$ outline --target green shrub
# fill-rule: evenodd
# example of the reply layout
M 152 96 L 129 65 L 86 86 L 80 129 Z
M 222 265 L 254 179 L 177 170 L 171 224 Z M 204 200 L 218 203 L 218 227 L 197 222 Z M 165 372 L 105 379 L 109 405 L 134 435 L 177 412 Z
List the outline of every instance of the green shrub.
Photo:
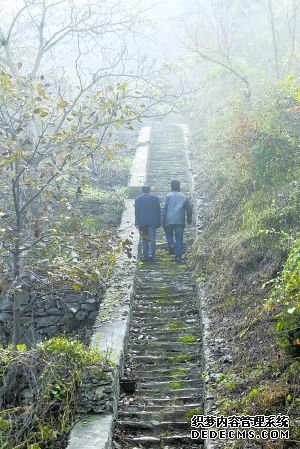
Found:
M 97 378 L 104 376 L 104 369 L 110 367 L 111 363 L 107 357 L 96 350 L 88 347 L 76 340 L 69 340 L 65 337 L 56 337 L 37 345 L 35 349 L 27 350 L 0 349 L 0 384 L 3 402 L 0 414 L 0 447 L 4 449 L 60 449 L 64 447 L 69 433 L 75 421 L 75 412 L 74 408 L 77 390 L 81 383 L 83 374 L 92 370 Z M 31 392 L 30 397 L 24 399 L 23 391 Z
M 283 347 L 288 349 L 297 354 L 300 354 L 300 239 L 296 239 L 293 247 L 280 275 L 272 282 L 273 286 L 269 297 L 266 306 L 268 310 L 274 311 L 277 323 L 276 326 L 278 333 L 280 342 Z

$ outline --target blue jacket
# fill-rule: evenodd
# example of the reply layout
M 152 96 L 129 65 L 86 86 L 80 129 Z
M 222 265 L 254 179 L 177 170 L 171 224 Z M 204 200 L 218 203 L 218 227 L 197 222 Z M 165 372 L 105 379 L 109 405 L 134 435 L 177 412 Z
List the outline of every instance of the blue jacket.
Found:
M 185 225 L 185 214 L 187 217 L 187 221 L 190 225 L 192 218 L 192 208 L 189 200 L 187 196 L 180 192 L 172 191 L 166 195 L 164 204 L 162 210 L 162 225 L 164 226 L 176 224 Z
M 158 196 L 151 194 L 146 193 L 136 198 L 135 203 L 135 223 L 137 226 L 150 225 L 154 225 L 158 227 L 160 226 L 161 213 L 160 202 Z

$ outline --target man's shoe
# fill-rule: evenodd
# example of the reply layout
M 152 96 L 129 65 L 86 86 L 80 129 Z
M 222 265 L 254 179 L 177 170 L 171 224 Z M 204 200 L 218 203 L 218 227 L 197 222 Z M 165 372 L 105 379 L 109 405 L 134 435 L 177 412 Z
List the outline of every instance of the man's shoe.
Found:
M 173 247 L 169 248 L 169 253 L 170 255 L 174 255 L 175 253 L 175 249 L 176 248 Z
M 149 261 L 153 261 L 154 260 L 154 256 L 153 255 L 149 255 L 148 258 Z
M 182 259 L 178 257 L 176 257 L 175 260 L 176 263 L 181 263 L 182 261 Z

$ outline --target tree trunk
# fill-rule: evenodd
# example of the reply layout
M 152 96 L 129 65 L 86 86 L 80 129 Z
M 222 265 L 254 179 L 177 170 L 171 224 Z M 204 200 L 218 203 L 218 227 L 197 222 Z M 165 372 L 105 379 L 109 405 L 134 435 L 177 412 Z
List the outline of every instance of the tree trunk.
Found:
M 272 0 L 268 0 L 268 5 L 270 18 L 270 22 L 272 35 L 273 49 L 274 55 L 275 69 L 277 80 L 281 79 L 280 78 L 279 59 L 278 40 L 277 33 L 275 25 L 275 21 L 273 7 L 273 2 Z
M 17 292 L 15 288 L 14 288 L 13 299 L 13 328 L 12 343 L 15 348 L 20 341 L 20 329 L 21 325 L 20 320 L 20 296 Z M 20 253 L 15 247 L 15 252 L 13 257 L 14 267 L 14 287 L 16 287 L 18 285 L 20 269 Z M 16 245 L 19 244 L 19 239 Z
M 15 212 L 15 236 L 14 249 L 12 250 L 13 258 L 13 328 L 12 343 L 15 348 L 20 341 L 20 325 L 21 327 L 20 318 L 20 301 L 21 295 L 18 294 L 16 288 L 20 282 L 20 275 L 21 253 L 20 249 L 21 247 L 22 214 L 20 207 L 21 202 L 20 199 L 20 190 L 19 177 L 17 176 L 12 182 L 12 187 L 14 204 Z M 19 165 L 17 160 L 15 166 L 15 173 L 18 174 L 19 172 Z

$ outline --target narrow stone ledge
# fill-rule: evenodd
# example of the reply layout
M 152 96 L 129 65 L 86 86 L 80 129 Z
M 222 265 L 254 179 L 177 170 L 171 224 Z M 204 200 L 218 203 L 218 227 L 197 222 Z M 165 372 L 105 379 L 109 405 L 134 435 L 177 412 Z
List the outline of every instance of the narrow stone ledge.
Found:
M 110 449 L 110 441 L 112 437 L 112 432 L 113 422 L 114 418 L 112 414 L 106 415 L 90 415 L 86 418 L 77 423 L 72 432 L 70 441 L 68 449 Z
M 147 173 L 149 161 L 149 147 L 150 133 L 151 127 L 143 127 L 140 132 L 138 139 L 138 145 L 132 167 L 131 173 L 131 177 L 128 188 L 128 198 L 133 199 L 137 197 L 141 193 L 141 188 L 145 182 L 147 178 Z
M 68 449 L 110 449 L 112 445 L 113 426 L 117 413 L 117 406 L 119 395 L 119 380 L 123 373 L 124 353 L 127 341 L 131 316 L 131 305 L 134 292 L 135 275 L 138 252 L 139 234 L 134 225 L 134 195 L 129 199 L 125 200 L 123 213 L 119 231 L 119 238 L 132 241 L 131 259 L 121 252 L 117 259 L 115 272 L 110 282 L 110 286 L 106 291 L 94 326 L 91 345 L 107 355 L 115 364 L 112 374 L 112 379 L 109 390 L 106 388 L 103 401 L 99 397 L 99 407 L 94 408 L 98 413 L 89 414 L 80 420 L 74 427 L 71 433 Z M 129 188 L 135 189 L 140 188 L 146 181 L 148 165 L 149 150 L 148 145 L 143 145 L 149 142 L 150 127 L 145 127 L 140 130 L 135 160 L 132 170 Z M 109 395 L 111 399 L 111 404 L 108 411 L 107 399 Z

